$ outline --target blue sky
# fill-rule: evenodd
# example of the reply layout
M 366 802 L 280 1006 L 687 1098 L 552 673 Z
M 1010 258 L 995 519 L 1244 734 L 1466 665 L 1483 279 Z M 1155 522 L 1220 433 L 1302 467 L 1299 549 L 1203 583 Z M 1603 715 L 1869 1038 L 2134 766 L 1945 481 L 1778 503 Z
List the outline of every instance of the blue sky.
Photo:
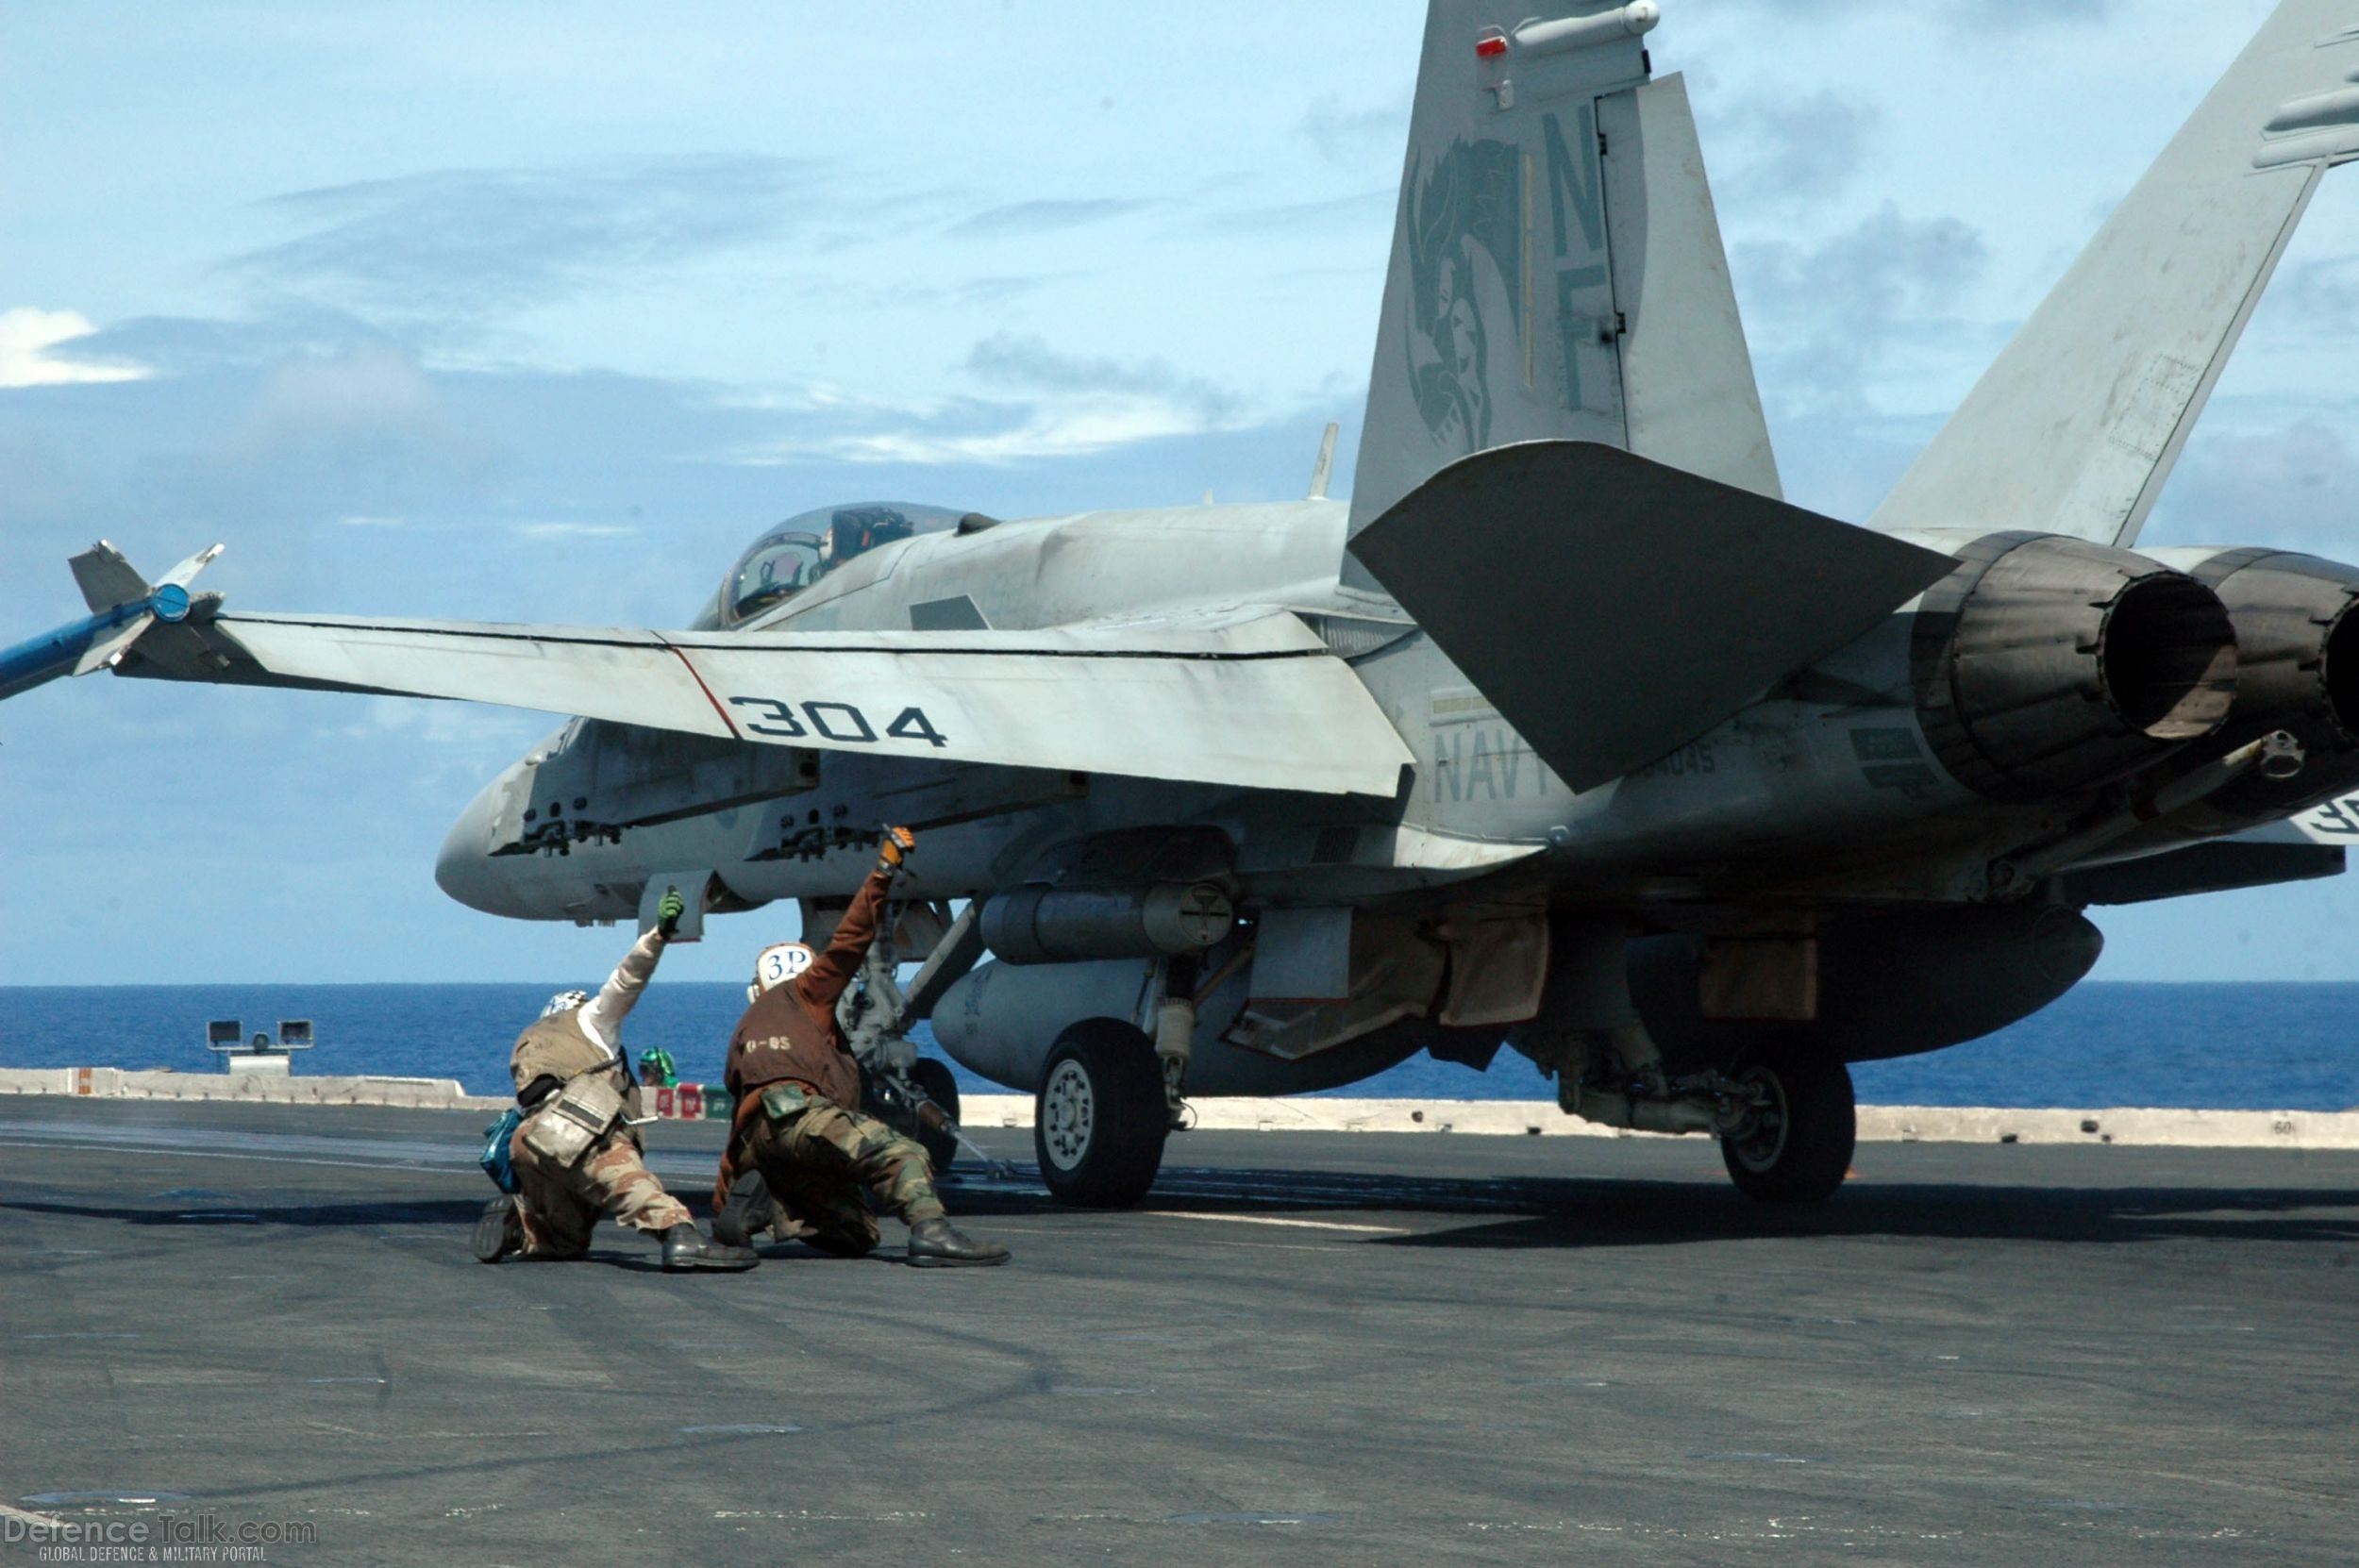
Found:
M 1075 507 L 1298 495 L 1324 421 L 1344 422 L 1347 475 L 1373 333 L 1423 7 L 1400 1 L 1128 8 L 1007 2 L 966 6 L 20 6 L 0 31 L 0 640 L 30 634 L 79 611 L 62 559 L 103 534 L 155 570 L 218 538 L 231 548 L 206 578 L 244 608 L 678 625 L 764 523 L 828 501 L 887 495 L 1020 516 Z M 2267 4 L 2054 0 L 1666 0 L 1655 65 L 1689 74 L 1781 462 L 1795 500 L 1861 518 L 2257 25 Z M 550 720 L 495 710 L 317 695 L 168 689 L 93 676 L 0 706 L 0 983 L 594 977 L 615 935 L 491 921 L 443 900 L 429 869 L 447 820 Z M 2158 511 L 2150 542 L 2275 542 L 2359 559 L 2351 354 L 2359 342 L 2359 174 L 2330 179 Z M 2104 976 L 2120 978 L 2359 976 L 2341 882 L 2108 913 Z M 733 978 L 760 931 L 738 918 L 672 972 Z

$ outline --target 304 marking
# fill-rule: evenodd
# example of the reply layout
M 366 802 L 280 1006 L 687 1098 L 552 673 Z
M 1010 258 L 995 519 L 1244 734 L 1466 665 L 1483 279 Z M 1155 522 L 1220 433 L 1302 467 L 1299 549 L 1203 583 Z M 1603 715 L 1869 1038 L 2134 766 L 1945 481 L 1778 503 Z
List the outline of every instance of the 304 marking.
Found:
M 886 740 L 919 742 L 939 749 L 950 742 L 918 706 L 908 706 L 879 732 L 857 704 L 829 700 L 807 700 L 796 706 L 774 697 L 735 695 L 727 699 L 729 706 L 755 716 L 744 725 L 747 734 L 784 740 L 821 740 L 840 745 L 874 744 Z

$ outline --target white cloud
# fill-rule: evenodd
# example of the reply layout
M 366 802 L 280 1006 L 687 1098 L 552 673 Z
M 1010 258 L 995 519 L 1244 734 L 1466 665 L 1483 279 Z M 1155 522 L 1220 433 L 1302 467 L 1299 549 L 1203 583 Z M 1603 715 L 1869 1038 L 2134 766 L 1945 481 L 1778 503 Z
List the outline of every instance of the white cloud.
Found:
M 809 429 L 736 453 L 730 460 L 751 466 L 789 465 L 819 460 L 860 465 L 895 464 L 935 466 L 976 463 L 993 465 L 1083 457 L 1157 440 L 1249 428 L 1262 419 L 1234 403 L 1214 407 L 1196 398 L 1140 390 L 1049 393 L 1033 400 L 1003 402 L 955 399 L 904 406 L 845 399 L 833 405 L 837 429 Z
M 638 531 L 629 525 L 554 521 L 517 524 L 510 530 L 520 537 L 542 540 L 560 539 L 597 539 L 626 537 Z
M 330 353 L 302 353 L 277 360 L 262 375 L 244 403 L 235 433 L 225 442 L 224 456 L 249 471 L 267 472 L 281 480 L 295 473 L 316 475 L 334 489 L 342 501 L 337 516 L 406 516 L 419 484 L 462 487 L 479 478 L 499 458 L 496 442 L 454 411 L 435 380 L 410 352 L 388 344 L 369 344 Z
M 2185 461 L 2168 483 L 2148 542 L 2266 543 L 2343 558 L 2352 553 L 2354 525 L 2359 525 L 2359 453 L 2343 432 L 2351 426 L 2350 406 L 2268 398 L 2241 400 L 2211 409 L 2190 442 Z
M 1015 428 L 996 432 L 953 435 L 913 429 L 845 436 L 823 441 L 798 452 L 790 449 L 753 459 L 769 462 L 816 455 L 849 463 L 905 463 L 928 466 L 975 462 L 995 464 L 1089 455 L 1137 442 L 1168 437 L 1202 434 L 1216 428 L 1194 412 L 1155 400 L 1123 400 L 1101 407 L 1038 412 Z
M 116 382 L 144 379 L 152 374 L 146 367 L 133 364 L 80 361 L 52 354 L 59 345 L 96 334 L 97 326 L 78 311 L 21 307 L 0 311 L 0 389 L 74 383 Z
M 1247 398 L 1205 377 L 1183 375 L 1161 359 L 1130 359 L 1062 352 L 1038 337 L 999 331 L 975 344 L 961 369 L 977 380 L 1013 395 L 998 398 L 954 397 L 896 404 L 856 398 L 833 387 L 811 386 L 803 391 L 806 429 L 740 455 L 737 460 L 757 465 L 823 459 L 857 464 L 1001 464 L 1082 457 L 1152 441 L 1251 428 L 1267 416 Z
M 1380 168 L 1398 163 L 1409 125 L 1411 103 L 1407 93 L 1398 94 L 1390 104 L 1347 108 L 1339 95 L 1329 92 L 1314 99 L 1294 128 L 1295 134 L 1307 140 L 1327 162 L 1344 168 Z

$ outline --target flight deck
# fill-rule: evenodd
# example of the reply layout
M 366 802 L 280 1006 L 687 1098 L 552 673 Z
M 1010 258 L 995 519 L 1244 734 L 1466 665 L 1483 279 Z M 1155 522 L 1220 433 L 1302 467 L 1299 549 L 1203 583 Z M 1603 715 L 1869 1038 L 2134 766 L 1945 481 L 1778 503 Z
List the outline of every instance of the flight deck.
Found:
M 1494 1562 L 1910 1562 L 2346 1560 L 2359 1505 L 2359 1151 L 1863 1143 L 1847 1190 L 1823 1209 L 1765 1209 L 1732 1191 L 1711 1144 L 1670 1141 L 1198 1130 L 1178 1137 L 1147 1203 L 1129 1212 L 1061 1209 L 1030 1179 L 1029 1133 L 987 1128 L 979 1137 L 1025 1174 L 996 1180 L 963 1163 L 945 1187 L 955 1217 L 1017 1251 L 1011 1268 L 941 1273 L 778 1247 L 747 1276 L 664 1276 L 649 1241 L 605 1227 L 585 1263 L 477 1265 L 465 1239 L 489 1187 L 475 1165 L 482 1111 L 0 1098 L 0 1239 L 7 1246 L 0 1526 L 194 1517 L 309 1527 L 313 1540 L 244 1561 Z M 651 1164 L 703 1214 L 721 1125 L 651 1126 Z

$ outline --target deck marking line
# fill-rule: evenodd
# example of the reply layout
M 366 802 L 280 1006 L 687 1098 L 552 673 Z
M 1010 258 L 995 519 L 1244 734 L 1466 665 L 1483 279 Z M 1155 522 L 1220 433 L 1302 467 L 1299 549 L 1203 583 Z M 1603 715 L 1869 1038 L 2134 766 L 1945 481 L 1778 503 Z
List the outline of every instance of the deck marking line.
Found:
M 1412 1233 L 1402 1227 L 1311 1220 L 1272 1216 L 1200 1212 L 1157 1209 L 1139 1212 L 1166 1218 L 1330 1230 L 1346 1232 L 1399 1235 Z

